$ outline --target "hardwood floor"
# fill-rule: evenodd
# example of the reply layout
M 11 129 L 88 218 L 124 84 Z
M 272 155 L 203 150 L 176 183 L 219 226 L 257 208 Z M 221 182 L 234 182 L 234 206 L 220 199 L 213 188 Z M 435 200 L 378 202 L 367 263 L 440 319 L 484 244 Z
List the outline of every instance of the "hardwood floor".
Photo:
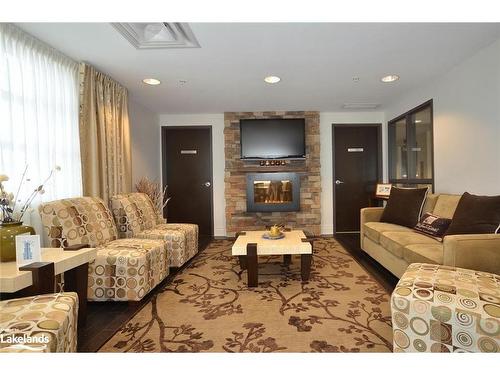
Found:
M 150 300 L 155 293 L 155 290 L 170 282 L 177 273 L 189 264 L 188 261 L 183 267 L 172 270 L 169 276 L 168 276 L 142 300 L 138 302 L 89 302 L 87 308 L 87 319 L 86 324 L 78 327 L 78 352 L 95 352 L 107 341 Z M 211 237 L 200 237 L 199 242 L 200 252 L 204 250 L 212 240 Z
M 387 290 L 388 293 L 392 293 L 399 279 L 387 270 L 375 260 L 372 258 L 360 248 L 360 237 L 359 233 L 344 233 L 335 235 L 335 239 L 348 250 L 353 257 Z
M 153 289 L 142 301 L 133 303 L 123 302 L 88 302 L 87 322 L 83 327 L 79 327 L 78 338 L 78 348 L 79 352 L 95 352 L 108 340 L 149 301 L 155 293 Z M 339 234 L 335 236 L 336 240 L 344 246 L 349 252 L 390 294 L 397 283 L 398 279 L 377 262 L 361 250 L 359 244 L 359 234 L 350 234 Z M 189 262 L 181 268 L 175 270 L 159 285 L 154 289 L 159 289 L 164 285 L 170 282 L 177 272 L 189 264 Z M 208 245 L 212 239 L 208 238 L 200 238 L 200 251 L 203 251 Z

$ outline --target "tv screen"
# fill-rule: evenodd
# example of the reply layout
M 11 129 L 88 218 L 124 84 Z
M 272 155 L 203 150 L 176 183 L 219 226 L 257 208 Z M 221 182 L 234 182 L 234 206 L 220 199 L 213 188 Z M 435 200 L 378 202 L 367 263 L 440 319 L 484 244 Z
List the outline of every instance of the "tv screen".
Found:
M 305 119 L 249 119 L 247 120 L 240 120 L 241 159 L 273 159 L 296 158 L 305 158 Z

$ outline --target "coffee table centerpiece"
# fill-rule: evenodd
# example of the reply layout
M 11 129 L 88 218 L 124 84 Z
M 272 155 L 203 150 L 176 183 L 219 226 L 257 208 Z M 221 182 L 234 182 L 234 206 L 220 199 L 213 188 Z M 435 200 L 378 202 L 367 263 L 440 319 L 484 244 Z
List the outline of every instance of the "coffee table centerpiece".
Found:
M 258 256 L 283 255 L 285 264 L 291 263 L 291 256 L 297 254 L 301 254 L 301 273 L 302 281 L 308 281 L 310 272 L 313 248 L 313 243 L 312 239 L 308 239 L 302 230 L 284 230 L 281 232 L 271 231 L 256 231 L 238 232 L 236 240 L 232 247 L 232 256 L 239 256 L 240 265 L 243 270 L 247 269 L 248 283 L 248 287 L 258 287 Z

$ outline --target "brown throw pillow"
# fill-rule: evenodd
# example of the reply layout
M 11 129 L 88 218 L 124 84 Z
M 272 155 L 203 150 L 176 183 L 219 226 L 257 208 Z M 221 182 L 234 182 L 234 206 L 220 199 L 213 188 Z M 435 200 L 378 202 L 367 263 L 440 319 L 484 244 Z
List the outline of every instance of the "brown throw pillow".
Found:
M 488 234 L 499 233 L 500 223 L 500 196 L 478 196 L 465 192 L 462 196 L 458 204 L 453 217 L 452 222 L 445 235 L 464 234 Z
M 430 236 L 442 242 L 442 238 L 450 225 L 452 220 L 447 218 L 443 218 L 429 213 L 425 213 L 415 227 L 415 231 L 419 232 L 426 235 Z
M 392 187 L 388 201 L 381 218 L 381 222 L 391 223 L 412 228 L 418 223 L 426 196 L 428 188 L 398 188 Z

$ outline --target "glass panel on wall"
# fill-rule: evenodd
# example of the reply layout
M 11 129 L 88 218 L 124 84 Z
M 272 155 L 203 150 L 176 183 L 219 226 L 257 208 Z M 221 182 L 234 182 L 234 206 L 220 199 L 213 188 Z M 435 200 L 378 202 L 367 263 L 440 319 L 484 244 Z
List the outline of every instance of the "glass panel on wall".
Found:
M 390 127 L 390 139 L 392 139 L 391 146 L 391 155 L 393 156 L 391 166 L 391 179 L 404 179 L 408 178 L 407 165 L 407 152 L 406 119 L 401 120 L 397 121 Z
M 430 101 L 389 122 L 388 127 L 390 182 L 396 186 L 400 185 L 405 187 L 426 186 L 433 186 L 434 182 L 433 177 L 433 134 L 432 101 Z
M 410 177 L 412 179 L 432 179 L 432 134 L 431 109 L 428 107 L 410 116 L 410 122 L 414 139 L 413 145 L 410 149 L 411 158 L 414 160 L 412 164 L 415 168 Z

